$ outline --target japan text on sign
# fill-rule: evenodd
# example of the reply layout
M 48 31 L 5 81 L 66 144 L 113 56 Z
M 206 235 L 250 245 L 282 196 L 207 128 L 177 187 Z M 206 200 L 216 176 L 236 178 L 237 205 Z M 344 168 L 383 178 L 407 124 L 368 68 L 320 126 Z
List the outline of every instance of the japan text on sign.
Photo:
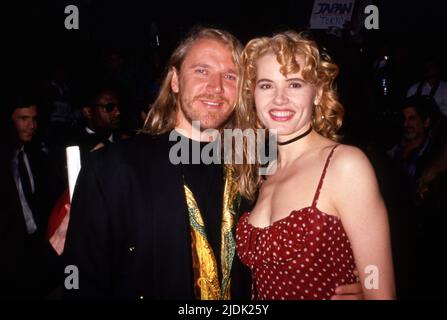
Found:
M 315 0 L 312 12 L 310 21 L 310 25 L 312 29 L 327 29 L 331 27 L 335 27 L 342 28 L 346 22 L 351 21 L 352 16 L 354 9 L 355 4 L 355 0 Z

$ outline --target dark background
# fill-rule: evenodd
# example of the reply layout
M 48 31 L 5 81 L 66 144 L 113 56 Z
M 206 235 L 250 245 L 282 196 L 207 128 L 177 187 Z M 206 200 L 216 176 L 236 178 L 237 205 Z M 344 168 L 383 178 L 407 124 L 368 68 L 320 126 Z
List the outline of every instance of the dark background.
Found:
M 2 56 L 1 76 L 3 81 L 12 87 L 20 87 L 24 82 L 41 83 L 50 78 L 53 71 L 60 65 L 64 67 L 75 90 L 82 93 L 86 83 L 96 76 L 107 57 L 116 52 L 126 59 L 125 73 L 120 80 L 129 87 L 124 89 L 128 96 L 135 95 L 131 91 L 145 81 L 145 77 L 160 78 L 166 61 L 175 46 L 191 27 L 198 24 L 223 28 L 235 34 L 244 45 L 251 38 L 291 28 L 300 31 L 308 28 L 314 0 L 238 1 L 234 0 L 218 1 L 137 1 L 73 0 L 33 1 L 15 0 L 1 5 Z M 420 78 L 423 59 L 433 57 L 439 61 L 445 79 L 447 50 L 445 45 L 447 16 L 442 1 L 431 0 L 419 2 L 372 0 L 379 9 L 379 30 L 367 30 L 362 26 L 359 38 L 340 39 L 327 34 L 323 31 L 313 31 L 315 38 L 325 47 L 340 67 L 339 86 L 340 98 L 347 111 L 344 125 L 347 141 L 359 145 L 364 141 L 374 139 L 378 141 L 387 140 L 385 148 L 395 141 L 391 136 L 399 134 L 393 119 L 378 136 L 374 131 L 384 112 L 390 109 L 397 109 L 409 86 Z M 375 99 L 373 89 L 376 84 L 371 73 L 374 61 L 381 55 L 382 47 L 387 47 L 393 61 L 392 98 L 385 101 Z M 75 5 L 79 8 L 80 30 L 67 30 L 63 24 L 66 17 L 64 10 L 67 5 Z M 126 104 L 130 114 L 144 107 L 142 103 L 132 101 Z M 156 46 L 151 28 L 155 23 L 161 46 Z M 157 53 L 159 68 L 149 66 L 153 52 Z M 370 117 L 366 124 L 361 121 L 366 109 Z
M 151 44 L 150 27 L 153 22 L 158 26 L 161 48 L 168 53 L 192 25 L 199 24 L 212 25 L 225 28 L 234 33 L 244 43 L 252 37 L 267 34 L 279 29 L 290 28 L 302 30 L 308 26 L 313 0 L 241 1 L 232 0 L 220 1 L 121 1 L 87 0 L 32 1 L 16 0 L 7 2 L 1 6 L 2 38 L 2 51 L 7 54 L 6 64 L 15 72 L 22 68 L 26 72 L 35 68 L 45 70 L 47 66 L 56 60 L 68 59 L 73 65 L 86 62 L 100 52 L 112 48 L 118 48 L 132 52 L 147 49 Z M 379 43 L 386 40 L 408 46 L 414 56 L 430 52 L 445 56 L 447 52 L 444 45 L 447 16 L 443 7 L 443 1 L 372 1 L 379 7 L 380 17 L 380 29 L 376 31 L 365 31 L 365 46 L 374 48 Z M 80 30 L 66 30 L 64 26 L 64 7 L 71 4 L 77 5 L 80 13 Z

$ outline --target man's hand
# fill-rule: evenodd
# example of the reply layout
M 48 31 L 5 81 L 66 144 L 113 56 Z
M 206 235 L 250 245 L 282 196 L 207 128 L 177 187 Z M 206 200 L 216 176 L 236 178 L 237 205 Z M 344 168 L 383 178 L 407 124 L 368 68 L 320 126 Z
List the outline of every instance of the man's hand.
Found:
M 360 282 L 356 282 L 358 283 L 344 285 L 337 287 L 335 291 L 335 295 L 331 297 L 331 300 L 364 300 L 364 297 L 361 284 Z M 354 269 L 354 273 L 358 278 L 358 271 Z
M 66 203 L 65 207 L 66 213 L 61 223 L 49 240 L 50 243 L 59 256 L 63 253 L 64 249 L 65 242 L 68 225 L 70 216 L 70 205 Z

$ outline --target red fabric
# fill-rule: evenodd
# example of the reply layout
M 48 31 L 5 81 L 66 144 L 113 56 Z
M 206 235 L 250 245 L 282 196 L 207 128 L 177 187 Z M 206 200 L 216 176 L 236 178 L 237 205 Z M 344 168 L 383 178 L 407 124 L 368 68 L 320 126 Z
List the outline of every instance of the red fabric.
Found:
M 60 197 L 57 201 L 52 210 L 50 216 L 48 224 L 47 232 L 46 237 L 48 240 L 52 236 L 61 223 L 67 213 L 67 210 L 65 209 L 65 205 L 70 204 L 69 193 L 68 188 Z
M 328 215 L 315 208 L 309 207 L 297 211 L 293 211 L 289 216 L 276 222 L 272 226 L 265 228 L 256 228 L 248 222 L 249 213 L 244 214 L 237 227 L 237 250 L 242 262 L 250 267 L 252 271 L 254 283 L 252 298 L 258 300 L 290 299 L 297 300 L 329 299 L 335 292 L 335 288 L 340 285 L 358 282 L 353 273 L 355 266 L 351 247 L 340 220 L 336 217 Z
M 251 268 L 253 278 L 252 299 L 283 300 L 302 300 L 328 299 L 335 294 L 335 288 L 341 285 L 358 282 L 357 278 L 353 273 L 355 266 L 351 245 L 339 218 L 322 212 L 317 209 L 317 202 L 328 164 L 335 148 L 334 148 L 328 156 L 312 205 L 308 207 L 292 211 L 288 216 L 275 222 L 271 226 L 260 228 L 251 225 L 248 220 L 250 213 L 245 213 L 241 218 L 237 226 L 236 235 L 237 250 L 242 262 Z

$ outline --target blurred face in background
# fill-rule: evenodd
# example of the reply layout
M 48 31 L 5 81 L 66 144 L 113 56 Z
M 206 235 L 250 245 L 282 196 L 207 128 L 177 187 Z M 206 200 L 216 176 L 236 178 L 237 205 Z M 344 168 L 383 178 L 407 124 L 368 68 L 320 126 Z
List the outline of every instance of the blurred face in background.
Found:
M 20 145 L 24 144 L 31 141 L 36 133 L 38 125 L 37 119 L 38 115 L 37 107 L 33 104 L 32 106 L 20 108 L 16 108 L 12 114 L 11 118 L 16 132 L 16 136 Z
M 91 123 L 93 127 L 92 129 L 96 131 L 105 131 L 109 130 L 111 131 L 119 128 L 120 124 L 120 117 L 119 100 L 117 96 L 114 92 L 110 91 L 103 91 L 98 97 L 95 102 L 95 106 L 91 110 Z
M 414 140 L 425 137 L 425 132 L 429 125 L 429 120 L 428 118 L 424 121 L 417 112 L 414 107 L 408 106 L 402 110 L 403 114 L 404 123 L 403 130 L 403 135 L 406 140 Z

